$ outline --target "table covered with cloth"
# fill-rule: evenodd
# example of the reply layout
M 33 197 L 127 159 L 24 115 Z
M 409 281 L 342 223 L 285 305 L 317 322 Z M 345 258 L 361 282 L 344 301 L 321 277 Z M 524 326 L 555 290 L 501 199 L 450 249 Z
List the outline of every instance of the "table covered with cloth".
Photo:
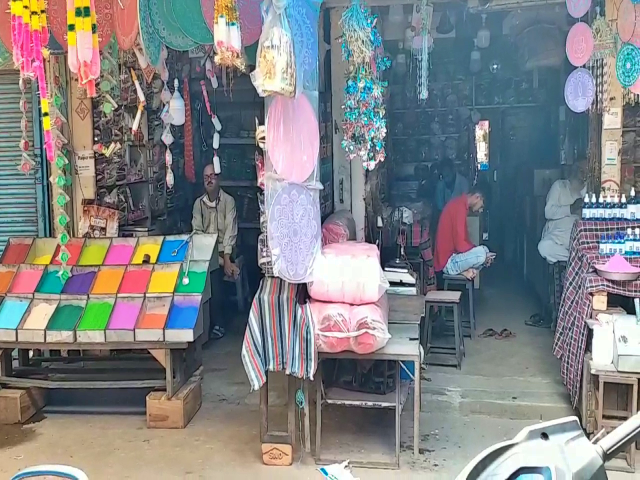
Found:
M 267 371 L 281 371 L 299 378 L 313 379 L 317 366 L 317 352 L 315 338 L 315 328 L 309 304 L 305 298 L 304 285 L 291 284 L 279 278 L 265 277 L 261 282 L 251 307 L 242 348 L 241 356 L 245 370 L 250 382 L 252 391 L 257 390 L 266 382 Z
M 565 274 L 564 285 L 557 322 L 553 350 L 554 355 L 561 360 L 561 376 L 570 394 L 573 407 L 577 406 L 581 383 L 582 369 L 588 334 L 588 327 L 585 320 L 592 317 L 591 293 L 606 292 L 631 297 L 640 297 L 640 281 L 627 282 L 611 281 L 600 277 L 595 271 L 595 265 L 606 263 L 610 257 L 600 255 L 598 250 L 601 235 L 607 235 L 633 228 L 640 227 L 640 222 L 596 221 L 577 221 L 574 225 L 571 235 L 569 257 Z M 626 258 L 632 265 L 640 267 L 640 258 Z

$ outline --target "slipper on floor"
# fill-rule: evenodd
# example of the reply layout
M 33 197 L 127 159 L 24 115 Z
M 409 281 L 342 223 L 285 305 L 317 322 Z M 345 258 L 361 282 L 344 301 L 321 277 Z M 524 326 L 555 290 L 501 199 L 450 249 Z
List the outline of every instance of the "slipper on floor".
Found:
M 225 334 L 225 332 L 224 328 L 218 326 L 214 326 L 211 331 L 210 337 L 215 340 L 217 340 L 223 338 Z
M 501 330 L 494 338 L 499 340 L 503 339 L 514 338 L 516 337 L 516 334 L 505 328 L 506 329 Z
M 480 334 L 477 336 L 480 338 L 490 338 L 495 337 L 500 334 L 492 328 L 488 328 Z
M 538 328 L 550 328 L 552 322 L 548 321 L 543 315 L 537 313 L 532 315 L 529 320 L 525 321 L 525 325 Z

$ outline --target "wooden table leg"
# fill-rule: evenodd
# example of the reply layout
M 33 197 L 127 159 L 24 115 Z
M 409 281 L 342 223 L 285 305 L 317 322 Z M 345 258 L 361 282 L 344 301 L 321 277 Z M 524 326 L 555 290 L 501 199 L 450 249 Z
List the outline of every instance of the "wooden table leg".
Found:
M 260 411 L 261 415 L 260 432 L 261 442 L 265 443 L 267 439 L 268 429 L 268 371 L 267 376 L 263 385 L 260 390 Z
M 309 394 L 309 390 L 310 382 L 307 380 L 303 380 L 304 408 L 304 448 L 306 453 L 311 453 L 310 427 L 310 415 Z
M 319 460 L 321 459 L 321 453 L 322 409 L 322 375 L 321 362 L 319 359 L 318 366 L 316 376 L 316 440 L 315 451 L 316 459 Z
M 12 349 L 3 349 L 5 350 L 0 349 L 0 376 L 7 377 L 12 376 L 13 372 L 12 357 Z
M 416 459 L 419 455 L 419 448 L 420 434 L 419 436 L 420 426 L 421 394 L 421 383 L 420 360 L 414 362 L 414 412 L 414 425 L 413 429 L 414 437 L 414 456 Z
M 21 367 L 28 367 L 30 364 L 29 350 L 27 349 L 18 349 L 18 365 Z
M 295 397 L 296 395 L 296 378 L 290 375 L 287 375 L 287 395 L 288 425 L 287 433 L 288 433 L 291 442 L 292 448 L 295 444 L 296 440 L 296 412 L 297 406 Z
M 396 464 L 396 468 L 400 468 L 400 431 L 401 403 L 401 397 L 400 393 L 401 389 L 400 378 L 400 362 L 396 360 L 396 370 L 395 374 L 396 382 L 396 394 L 395 417 L 395 444 Z

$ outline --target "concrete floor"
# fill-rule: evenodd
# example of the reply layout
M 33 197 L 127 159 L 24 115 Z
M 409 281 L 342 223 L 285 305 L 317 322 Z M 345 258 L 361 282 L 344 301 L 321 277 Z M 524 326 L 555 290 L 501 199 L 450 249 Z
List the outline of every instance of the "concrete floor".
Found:
M 250 392 L 239 355 L 241 336 L 239 331 L 205 350 L 205 360 L 202 408 L 187 429 L 173 431 L 147 430 L 142 416 L 49 415 L 39 423 L 23 426 L 0 426 L 0 477 L 5 478 L 25 467 L 45 463 L 63 463 L 83 469 L 91 479 L 205 479 L 216 478 L 321 479 L 311 458 L 303 457 L 290 468 L 264 467 L 260 461 L 258 395 Z M 484 448 L 515 435 L 520 429 L 539 420 L 570 414 L 568 398 L 560 381 L 558 363 L 551 353 L 552 335 L 550 331 L 528 328 L 523 323 L 537 309 L 524 290 L 513 286 L 515 282 L 493 282 L 486 276 L 478 303 L 478 330 L 510 328 L 517 336 L 510 340 L 476 339 L 466 342 L 467 354 L 462 370 L 428 367 L 423 377 L 423 412 L 421 416 L 421 454 L 419 460 L 412 457 L 411 403 L 405 408 L 402 427 L 403 449 L 400 471 L 355 470 L 355 475 L 363 480 L 402 479 L 453 479 L 463 466 Z M 381 438 L 392 439 L 392 430 L 383 431 L 388 419 L 378 411 L 375 422 L 367 422 L 353 410 L 348 410 L 349 419 L 355 424 L 344 437 L 351 448 L 339 450 L 346 456 L 369 453 L 369 446 L 358 447 L 358 439 L 371 438 L 363 425 L 373 425 L 379 443 Z M 330 426 L 347 425 L 338 418 L 345 412 L 329 412 L 325 417 L 325 447 L 338 446 L 337 437 Z M 640 475 L 614 475 L 609 478 L 627 480 Z

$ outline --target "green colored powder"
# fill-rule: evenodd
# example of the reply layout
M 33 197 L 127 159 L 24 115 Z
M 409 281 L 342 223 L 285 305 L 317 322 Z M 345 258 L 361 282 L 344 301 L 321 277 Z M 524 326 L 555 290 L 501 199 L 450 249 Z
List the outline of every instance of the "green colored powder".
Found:
M 190 271 L 188 275 L 189 283 L 188 285 L 184 285 L 183 282 L 184 271 L 181 271 L 180 276 L 175 291 L 176 293 L 187 294 L 200 294 L 204 292 L 207 276 L 207 272 L 201 271 Z
M 47 330 L 58 331 L 70 331 L 74 330 L 84 310 L 83 306 L 70 304 L 66 305 L 60 305 L 55 311 L 47 326 Z
M 90 245 L 84 247 L 82 251 L 81 255 L 79 259 L 78 265 L 102 265 L 106 255 L 107 251 L 106 245 Z
M 40 293 L 51 294 L 61 294 L 65 282 L 59 275 L 59 270 L 47 270 L 41 280 L 36 290 L 36 291 Z
M 107 326 L 113 307 L 113 303 L 104 301 L 90 301 L 88 304 L 84 314 L 76 330 L 105 330 Z

